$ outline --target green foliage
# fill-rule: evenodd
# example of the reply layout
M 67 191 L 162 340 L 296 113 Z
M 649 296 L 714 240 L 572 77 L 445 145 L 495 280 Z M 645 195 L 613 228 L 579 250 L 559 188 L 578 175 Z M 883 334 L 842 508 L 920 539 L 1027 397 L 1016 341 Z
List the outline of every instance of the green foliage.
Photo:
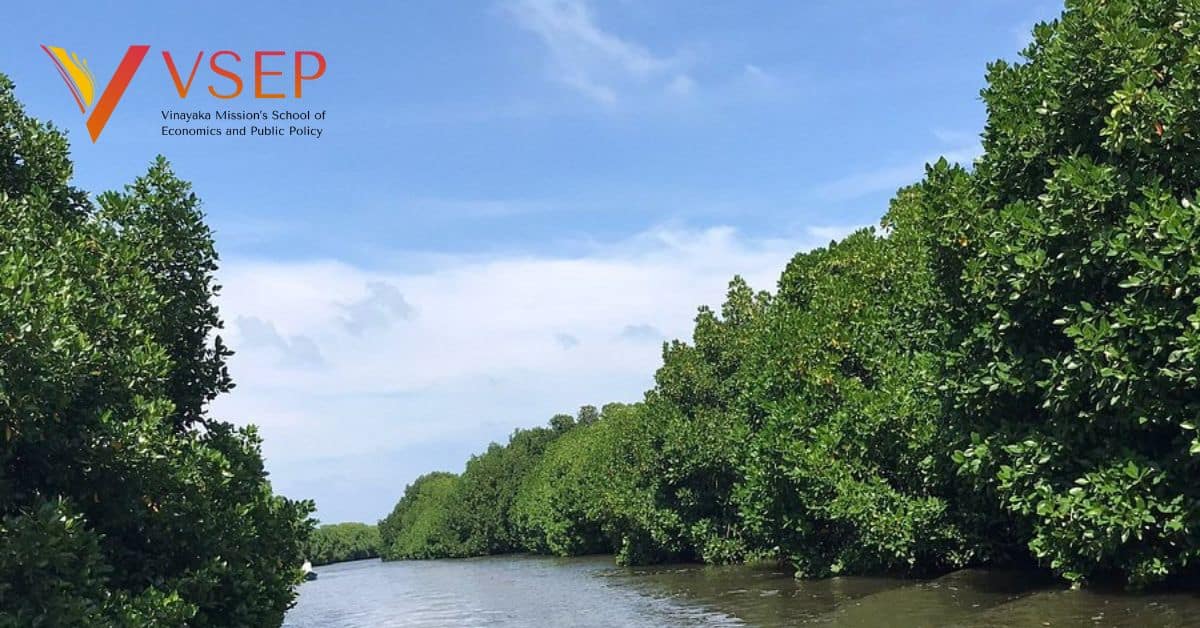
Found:
M 485 453 L 471 457 L 460 477 L 447 473 L 433 473 L 423 476 L 409 486 L 391 514 L 379 523 L 382 539 L 381 554 L 385 560 L 405 558 L 435 558 L 483 555 L 520 551 L 526 548 L 528 536 L 515 512 L 519 491 L 541 460 L 548 447 L 563 436 L 599 421 L 599 413 L 593 406 L 583 406 L 577 417 L 566 414 L 555 415 L 546 427 L 515 430 L 506 445 L 492 443 Z
M 316 566 L 337 562 L 358 560 L 379 557 L 381 544 L 380 534 L 377 526 L 362 523 L 349 522 L 343 523 L 321 525 L 315 529 L 309 539 L 306 551 L 307 558 Z
M 1072 1 L 1060 21 L 1039 27 L 1021 65 L 993 64 L 983 95 L 989 114 L 984 140 L 986 152 L 971 175 L 940 165 L 931 170 L 927 184 L 933 191 L 926 229 L 936 253 L 936 266 L 958 321 L 948 355 L 947 409 L 959 435 L 973 435 L 954 453 L 963 473 L 1028 531 L 1028 546 L 1038 558 L 1075 581 L 1116 572 L 1138 585 L 1193 570 L 1199 553 L 1200 495 L 1195 424 L 1200 411 L 1197 363 L 1200 358 L 1200 213 L 1193 202 L 1200 177 L 1197 147 L 1200 7 L 1190 2 Z
M 146 329 L 170 357 L 172 364 L 165 386 L 174 407 L 172 421 L 182 428 L 203 421 L 204 406 L 219 394 L 230 390 L 233 385 L 224 363 L 230 353 L 218 336 L 210 341 L 209 332 L 222 326 L 213 297 L 213 273 L 217 268 L 217 257 L 211 233 L 203 221 L 197 197 L 191 192 L 189 184 L 175 177 L 161 157 L 146 176 L 137 179 L 125 193 L 107 192 L 99 196 L 99 219 L 120 226 L 122 242 L 139 253 L 139 264 L 145 270 L 154 291 L 163 301 L 157 305 L 158 315 Z
M 1061 20 L 1038 26 L 1020 64 L 992 63 L 983 96 L 988 112 L 983 155 L 971 171 L 942 161 L 929 167 L 924 180 L 899 192 L 878 232 L 865 229 L 827 247 L 797 255 L 784 271 L 775 293 L 756 292 L 735 277 L 720 312 L 701 307 L 691 341 L 667 343 L 653 388 L 639 405 L 551 419 L 555 439 L 518 474 L 501 465 L 474 464 L 472 483 L 485 486 L 492 477 L 519 490 L 512 506 L 484 514 L 499 529 L 520 532 L 518 549 L 562 554 L 613 551 L 626 563 L 688 558 L 717 563 L 771 555 L 789 561 L 802 576 L 876 572 L 933 572 L 973 564 L 1040 563 L 1074 582 L 1114 575 L 1135 586 L 1197 573 L 1200 546 L 1200 279 L 1200 4 L 1187 0 L 1070 0 Z
M 459 482 L 459 476 L 444 472 L 434 472 L 422 476 L 406 487 L 404 494 L 391 513 L 378 524 L 381 543 L 381 555 L 385 560 L 438 558 L 462 556 L 467 554 L 457 533 L 452 527 L 452 519 L 454 494 Z
M 519 490 L 526 477 L 538 462 L 547 446 L 560 434 L 553 429 L 535 428 L 515 431 L 506 447 L 493 443 L 484 454 L 472 457 L 461 476 L 454 495 L 454 506 L 453 526 L 462 544 L 463 551 L 471 555 L 495 554 L 516 551 L 521 548 L 517 526 L 511 512 Z
M 514 521 L 523 532 L 524 545 L 532 550 L 565 556 L 602 553 L 612 549 L 602 529 L 604 517 L 601 504 L 608 479 L 601 471 L 597 453 L 603 444 L 598 428 L 581 428 L 570 431 L 557 440 L 533 473 L 523 484 L 513 514 Z
M 777 297 L 752 333 L 755 339 L 745 350 L 735 412 L 754 421 L 745 464 L 746 481 L 737 487 L 741 515 L 761 543 L 777 546 L 805 575 L 943 569 L 967 564 L 974 556 L 947 502 L 954 488 L 948 485 L 937 456 L 945 438 L 936 395 L 931 383 L 939 379 L 934 345 L 946 329 L 924 259 L 924 251 L 904 228 L 895 227 L 886 239 L 866 229 L 828 247 L 796 256 L 782 275 Z M 895 215 L 902 214 L 917 196 L 912 190 L 903 192 L 895 204 Z
M 566 556 L 621 551 L 631 526 L 629 507 L 637 489 L 629 483 L 639 481 L 642 476 L 632 464 L 636 458 L 635 446 L 630 432 L 618 433 L 640 424 L 640 407 L 610 404 L 600 414 L 590 405 L 581 409 L 577 427 L 551 443 L 543 457 L 521 485 L 513 515 L 527 549 Z
M 228 353 L 216 335 L 221 325 L 213 304 L 215 253 L 195 197 L 161 157 L 125 191 L 102 194 L 96 206 L 69 184 L 71 169 L 64 137 L 52 128 L 24 115 L 6 78 L 0 77 L 0 515 L 0 625 L 278 625 L 293 599 L 312 506 L 273 495 L 263 467 L 257 433 L 205 417 L 206 403 L 231 386 L 223 364 Z
M 744 411 L 741 396 L 753 375 L 746 360 L 756 340 L 754 331 L 770 307 L 771 296 L 764 292 L 755 293 L 740 277 L 733 278 L 720 315 L 703 306 L 697 314 L 692 346 L 676 340 L 664 347 L 663 365 L 656 374 L 656 387 L 646 395 L 646 420 L 655 424 L 654 444 L 658 450 L 650 488 L 658 507 L 674 514 L 670 524 L 682 528 L 680 553 L 709 562 L 722 563 L 746 559 L 754 547 L 742 522 L 735 496 L 736 487 L 744 480 L 745 445 L 758 416 Z M 662 548 L 673 555 L 677 548 Z

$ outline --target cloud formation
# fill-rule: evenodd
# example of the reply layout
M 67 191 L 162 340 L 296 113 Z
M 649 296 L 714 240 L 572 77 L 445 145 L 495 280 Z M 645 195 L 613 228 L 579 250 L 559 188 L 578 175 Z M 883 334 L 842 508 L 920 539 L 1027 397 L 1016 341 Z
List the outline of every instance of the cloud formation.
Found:
M 555 341 L 564 349 L 571 349 L 581 344 L 578 338 L 570 334 L 563 333 L 555 334 Z
M 415 312 L 414 308 L 409 304 L 400 290 L 393 285 L 382 281 L 371 281 L 366 284 L 366 296 L 344 307 L 346 312 L 343 318 L 343 326 L 354 335 L 362 335 L 364 332 L 386 328 L 396 321 L 411 318 Z
M 982 153 L 982 147 L 978 138 L 945 131 L 938 131 L 934 133 L 941 141 L 954 140 L 958 145 L 937 152 L 933 152 L 920 159 L 898 164 L 883 166 L 844 176 L 821 185 L 815 189 L 816 197 L 833 201 L 854 199 L 880 192 L 894 192 L 902 187 L 919 181 L 923 178 L 926 164 L 934 163 L 943 157 L 950 162 L 970 166 Z
M 638 342 L 651 341 L 660 341 L 664 339 L 664 335 L 658 329 L 651 325 L 645 324 L 626 325 L 620 332 L 619 337 L 626 340 Z
M 598 25 L 588 5 L 581 0 L 514 0 L 505 6 L 518 25 L 538 36 L 548 49 L 551 75 L 556 80 L 598 102 L 609 106 L 620 99 L 622 90 L 631 87 L 655 86 L 675 95 L 688 95 L 694 88 L 694 82 L 683 70 L 678 60 L 657 55 L 642 45 L 604 30 Z
M 271 322 L 254 316 L 238 316 L 235 321 L 236 329 L 244 347 L 249 350 L 260 350 L 265 349 L 277 352 L 279 364 L 300 367 L 322 365 L 323 359 L 317 346 L 310 338 L 300 335 L 284 338 Z
M 863 224 L 861 225 L 828 225 L 810 226 L 805 229 L 807 233 L 824 244 L 827 244 L 832 241 L 840 240 L 853 233 L 870 225 Z
M 827 242 L 804 232 L 792 239 L 753 239 L 721 226 L 704 230 L 655 229 L 612 243 L 575 245 L 569 254 L 438 257 L 438 264 L 414 267 L 368 268 L 330 259 L 293 262 L 232 258 L 218 273 L 224 289 L 219 304 L 226 319 L 234 321 L 228 341 L 237 352 L 229 364 L 238 387 L 215 404 L 214 415 L 260 425 L 274 483 L 287 495 L 315 498 L 318 503 L 344 503 L 295 472 L 311 462 L 333 458 L 349 459 L 423 447 L 481 450 L 489 440 L 504 439 L 514 427 L 535 425 L 582 404 L 640 400 L 660 362 L 662 339 L 689 338 L 697 306 L 721 304 L 731 276 L 741 274 L 757 289 L 771 289 L 794 252 Z M 396 495 L 377 495 L 378 503 L 363 507 L 382 517 L 411 477 L 396 467 Z M 346 515 L 323 510 L 321 518 L 331 521 Z

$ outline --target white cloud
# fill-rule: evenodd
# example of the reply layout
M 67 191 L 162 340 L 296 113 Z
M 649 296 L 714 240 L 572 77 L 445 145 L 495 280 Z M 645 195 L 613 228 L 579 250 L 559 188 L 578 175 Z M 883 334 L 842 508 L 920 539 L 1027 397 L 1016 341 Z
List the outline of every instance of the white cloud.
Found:
M 780 80 L 776 77 L 759 66 L 752 64 L 746 64 L 743 69 L 743 73 L 748 80 L 757 85 L 769 88 L 774 88 L 780 86 Z
M 658 329 L 651 325 L 645 324 L 632 324 L 624 327 L 618 336 L 623 339 L 635 342 L 645 342 L 647 341 L 660 342 L 664 339 L 664 335 Z
M 883 166 L 842 177 L 816 187 L 815 193 L 818 198 L 829 200 L 848 200 L 880 192 L 893 192 L 904 186 L 918 182 L 923 178 L 926 165 L 937 161 L 943 157 L 952 163 L 958 163 L 969 166 L 980 155 L 982 150 L 977 137 L 952 148 L 927 155 L 920 159 L 899 164 Z M 937 136 L 947 138 L 953 135 L 947 132 L 939 131 Z
M 860 225 L 835 225 L 811 226 L 806 228 L 807 233 L 824 244 L 844 238 L 852 233 L 869 226 L 865 224 Z
M 475 450 L 519 427 L 533 425 L 583 404 L 640 399 L 661 359 L 658 339 L 689 338 L 697 305 L 720 305 L 730 277 L 740 273 L 757 289 L 773 289 L 780 272 L 795 251 L 824 244 L 837 227 L 821 227 L 793 239 L 750 239 L 727 227 L 702 230 L 655 229 L 615 243 L 578 245 L 573 256 L 522 255 L 443 257 L 437 267 L 368 269 L 333 260 L 289 262 L 230 259 L 220 271 L 222 314 L 231 324 L 226 340 L 238 352 L 229 363 L 237 387 L 215 404 L 214 415 L 260 425 L 270 469 L 298 469 L 311 460 L 364 455 L 449 442 L 469 442 Z M 281 365 L 277 339 L 306 338 L 323 360 L 318 366 L 297 359 Z M 287 494 L 296 479 L 277 473 L 275 483 Z M 348 312 L 357 312 L 359 325 L 346 325 Z M 454 470 L 463 461 L 454 459 L 441 467 Z M 413 477 L 396 478 L 398 490 Z M 384 495 L 382 509 L 398 496 Z
M 367 296 L 343 307 L 346 313 L 342 320 L 344 327 L 354 335 L 361 335 L 369 331 L 387 328 L 395 322 L 413 317 L 416 309 L 409 304 L 400 290 L 393 285 L 382 281 L 373 281 L 366 284 Z
M 576 337 L 570 334 L 563 333 L 559 333 L 554 336 L 557 343 L 564 349 L 572 349 L 580 344 L 580 340 Z
M 656 55 L 644 46 L 606 31 L 598 26 L 587 4 L 581 0 L 514 0 L 506 6 L 519 25 L 537 35 L 548 48 L 554 79 L 603 104 L 610 105 L 618 101 L 624 88 L 657 84 L 676 94 L 690 92 L 694 86 L 690 77 L 677 72 L 680 64 L 677 60 Z
M 680 74 L 673 78 L 666 88 L 669 93 L 679 96 L 686 96 L 692 93 L 695 87 L 695 83 L 689 76 Z
M 320 365 L 323 361 L 319 349 L 310 338 L 298 335 L 287 338 L 282 337 L 271 322 L 252 316 L 238 316 L 235 321 L 236 328 L 245 347 L 257 350 L 267 349 L 277 352 L 279 363 L 300 366 L 311 366 Z

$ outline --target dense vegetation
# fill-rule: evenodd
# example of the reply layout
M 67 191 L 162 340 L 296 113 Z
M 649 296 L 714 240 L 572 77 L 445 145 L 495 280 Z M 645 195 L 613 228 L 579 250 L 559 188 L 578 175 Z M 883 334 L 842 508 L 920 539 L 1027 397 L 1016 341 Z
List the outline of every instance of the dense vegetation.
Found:
M 625 563 L 687 558 L 719 563 L 766 556 L 788 561 L 802 575 L 878 572 L 920 573 L 981 564 L 1041 564 L 1074 582 L 1116 576 L 1136 586 L 1197 572 L 1200 546 L 1200 216 L 1194 195 L 1200 183 L 1200 4 L 1191 1 L 1072 0 L 1060 20 L 1037 26 L 1022 63 L 995 62 L 988 71 L 983 155 L 970 170 L 941 161 L 929 167 L 925 179 L 899 192 L 878 230 L 867 229 L 791 260 L 773 293 L 757 292 L 735 277 L 720 313 L 701 307 L 691 343 L 668 343 L 653 387 L 643 401 L 521 432 L 470 461 L 462 475 L 430 474 L 409 486 L 393 513 L 379 525 L 385 558 L 419 558 L 526 550 L 567 555 L 612 551 Z
M 255 429 L 235 427 L 207 416 L 207 403 L 233 386 L 224 366 L 229 352 L 214 333 L 222 327 L 214 304 L 216 255 L 195 196 L 161 158 L 122 192 L 103 193 L 94 201 L 70 184 L 72 168 L 63 134 L 24 115 L 7 78 L 0 76 L 0 626 L 278 626 L 294 597 L 312 505 L 275 496 L 266 478 Z
M 441 472 L 435 472 L 421 476 L 406 488 L 404 497 L 398 502 L 392 513 L 378 524 L 382 544 L 381 555 L 386 559 L 417 559 L 464 556 L 469 555 L 464 549 L 464 542 L 451 526 L 454 521 L 450 502 L 458 484 L 458 475 Z M 504 525 L 506 521 L 497 521 L 498 526 Z
M 306 555 L 313 565 L 317 565 L 379 557 L 380 537 L 377 526 L 360 523 L 349 522 L 343 523 L 322 525 L 313 530 L 307 546 Z

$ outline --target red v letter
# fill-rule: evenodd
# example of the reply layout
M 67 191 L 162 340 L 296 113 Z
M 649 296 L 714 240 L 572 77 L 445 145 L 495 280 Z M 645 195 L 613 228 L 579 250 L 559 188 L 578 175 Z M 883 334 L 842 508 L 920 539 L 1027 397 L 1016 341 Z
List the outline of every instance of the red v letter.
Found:
M 197 56 L 186 84 L 182 83 L 179 76 L 171 54 L 164 50 L 162 54 L 174 82 L 176 88 L 181 98 L 186 98 L 198 67 L 204 53 L 200 51 Z
M 87 128 L 94 143 L 97 139 L 149 49 L 147 45 L 130 46 L 87 121 Z

